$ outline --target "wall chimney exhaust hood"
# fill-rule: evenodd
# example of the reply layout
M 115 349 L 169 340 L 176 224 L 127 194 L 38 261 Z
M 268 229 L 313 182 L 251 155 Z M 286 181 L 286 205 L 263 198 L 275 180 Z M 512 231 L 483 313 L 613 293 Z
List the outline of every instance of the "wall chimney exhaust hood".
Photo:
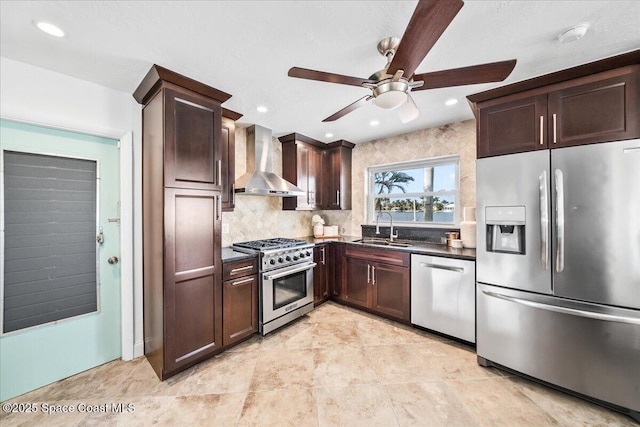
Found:
M 273 172 L 273 159 L 272 136 L 271 130 L 257 125 L 254 125 L 246 129 L 247 135 L 246 151 L 247 155 L 247 172 L 235 181 L 235 193 L 239 194 L 254 195 L 279 196 L 302 196 L 307 195 L 305 191 L 287 181 Z

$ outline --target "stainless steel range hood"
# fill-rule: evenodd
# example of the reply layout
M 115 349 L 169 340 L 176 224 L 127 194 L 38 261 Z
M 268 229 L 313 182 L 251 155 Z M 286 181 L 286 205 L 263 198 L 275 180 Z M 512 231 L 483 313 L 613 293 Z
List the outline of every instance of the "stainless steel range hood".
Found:
M 298 187 L 287 181 L 273 172 L 273 159 L 272 136 L 272 130 L 256 125 L 247 128 L 247 140 L 246 144 L 247 160 L 247 172 L 235 181 L 235 193 L 240 194 L 255 195 L 278 196 L 303 196 L 307 193 Z

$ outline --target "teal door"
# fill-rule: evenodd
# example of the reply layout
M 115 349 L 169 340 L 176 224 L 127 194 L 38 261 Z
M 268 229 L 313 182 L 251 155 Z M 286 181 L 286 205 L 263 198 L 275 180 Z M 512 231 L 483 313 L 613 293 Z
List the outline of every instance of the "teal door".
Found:
M 0 311 L 2 315 L 0 334 L 0 401 L 8 399 L 121 357 L 120 267 L 116 259 L 120 257 L 119 202 L 119 141 L 8 121 L 0 120 L 1 211 L 0 260 Z

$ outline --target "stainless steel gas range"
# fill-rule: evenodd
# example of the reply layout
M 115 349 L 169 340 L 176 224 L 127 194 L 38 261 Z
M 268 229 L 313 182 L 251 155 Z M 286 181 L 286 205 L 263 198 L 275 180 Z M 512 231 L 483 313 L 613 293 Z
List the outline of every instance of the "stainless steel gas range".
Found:
M 233 249 L 247 253 L 257 253 L 259 257 L 260 295 L 260 315 L 259 330 L 263 336 L 276 329 L 313 310 L 313 268 L 317 265 L 313 261 L 313 249 L 314 245 L 302 240 L 283 238 L 275 238 L 238 243 L 232 245 Z

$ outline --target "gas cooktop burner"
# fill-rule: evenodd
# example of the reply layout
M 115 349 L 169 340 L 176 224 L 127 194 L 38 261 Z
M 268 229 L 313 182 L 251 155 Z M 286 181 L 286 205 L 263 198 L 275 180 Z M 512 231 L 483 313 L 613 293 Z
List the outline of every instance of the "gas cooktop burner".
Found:
M 304 245 L 308 242 L 301 240 L 286 238 L 271 238 L 273 239 L 268 239 L 245 242 L 237 243 L 233 244 L 234 247 L 244 248 L 248 249 L 261 250 L 276 249 L 294 247 Z

